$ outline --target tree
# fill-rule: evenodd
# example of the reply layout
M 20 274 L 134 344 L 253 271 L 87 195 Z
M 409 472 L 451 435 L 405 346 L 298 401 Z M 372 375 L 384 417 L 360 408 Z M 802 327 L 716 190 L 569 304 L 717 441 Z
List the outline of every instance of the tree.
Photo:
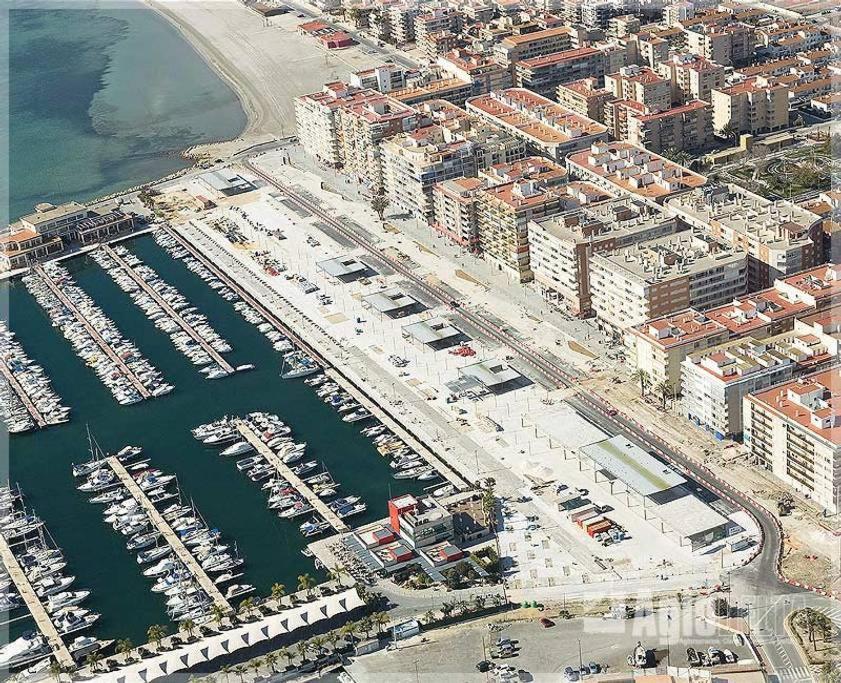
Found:
M 385 612 L 379 611 L 370 616 L 371 621 L 377 628 L 379 633 L 383 632 L 383 627 L 389 622 L 389 618 Z
M 99 665 L 102 659 L 102 653 L 95 651 L 88 654 L 85 659 L 86 665 L 90 666 L 91 672 L 97 672 L 99 668 Z
M 225 678 L 226 683 L 228 683 L 230 674 L 231 672 L 231 666 L 229 665 L 224 665 L 220 668 L 220 672 Z
M 118 654 L 124 654 L 127 664 L 130 660 L 129 654 L 133 649 L 133 642 L 129 639 L 121 639 L 116 642 L 115 648 L 115 652 Z
M 358 629 L 356 622 L 350 621 L 340 627 L 339 631 L 341 635 L 349 639 L 352 644 L 355 634 Z
M 64 672 L 64 666 L 59 662 L 55 660 L 52 660 L 49 665 L 50 675 L 54 677 L 56 681 L 60 681 L 61 677 Z
M 329 572 L 330 579 L 335 581 L 341 587 L 343 587 L 342 578 L 345 575 L 347 575 L 347 572 L 342 566 L 338 565 L 331 570 Z
M 238 615 L 242 618 L 248 618 L 252 612 L 255 606 L 254 599 L 249 597 L 245 599 L 239 604 L 238 611 Z
M 239 676 L 241 683 L 244 683 L 244 676 L 246 672 L 246 667 L 243 665 L 238 665 L 233 668 L 234 673 Z
M 486 598 L 483 594 L 478 594 L 473 597 L 473 602 L 475 607 L 477 611 L 481 611 L 484 607 L 486 603 Z
M 666 411 L 667 401 L 673 397 L 673 391 L 671 386 L 668 381 L 664 380 L 655 385 L 654 389 L 660 396 L 663 410 Z
M 255 658 L 248 663 L 253 671 L 254 671 L 255 675 L 259 675 L 259 671 L 263 664 L 263 660 L 259 658 Z
M 428 610 L 424 615 L 424 624 L 429 625 L 435 621 L 435 612 L 432 610 Z
M 319 657 L 323 649 L 326 642 L 326 638 L 322 635 L 317 635 L 310 639 L 309 643 L 315 654 L 317 659 Z
M 337 644 L 341 637 L 337 631 L 333 630 L 326 634 L 326 640 L 331 646 L 334 652 L 338 651 L 337 650 Z
M 640 385 L 640 393 L 641 397 L 644 397 L 651 382 L 650 374 L 644 369 L 636 369 L 631 375 L 631 381 L 638 381 Z
M 309 573 L 305 573 L 297 577 L 298 581 L 298 590 L 306 591 L 307 597 L 311 597 L 311 593 L 312 589 L 315 585 L 315 581 Z
M 265 662 L 267 666 L 268 666 L 272 673 L 276 673 L 276 666 L 278 658 L 278 654 L 274 652 L 270 652 L 265 655 Z
M 187 634 L 189 639 L 192 640 L 194 635 L 194 632 L 196 628 L 196 624 L 193 620 L 188 618 L 183 620 L 180 625 L 181 630 L 185 631 Z
M 221 629 L 221 624 L 225 617 L 225 611 L 220 605 L 214 604 L 211 609 L 213 620 L 217 627 L 217 629 Z
M 295 648 L 298 652 L 298 653 L 301 658 L 303 662 L 307 660 L 306 654 L 308 649 L 308 643 L 302 640 L 296 643 Z
M 167 628 L 161 625 L 153 624 L 147 629 L 147 637 L 149 641 L 155 643 L 157 649 L 159 650 L 161 646 L 161 642 L 167 633 Z
M 716 616 L 720 617 L 724 617 L 729 616 L 729 604 L 727 600 L 723 598 L 716 598 L 713 602 L 713 611 Z
M 271 599 L 276 601 L 280 603 L 282 599 L 286 594 L 286 588 L 284 584 L 278 583 L 274 583 L 271 588 L 271 592 L 270 595 Z
M 828 661 L 823 664 L 819 672 L 819 679 L 820 683 L 841 683 L 841 666 L 837 660 L 833 661 Z
M 441 611 L 444 617 L 448 619 L 453 612 L 455 608 L 455 604 L 448 602 L 444 602 L 441 607 Z
M 359 628 L 364 634 L 366 639 L 368 638 L 373 627 L 370 617 L 366 616 L 359 620 L 358 624 Z
M 732 123 L 729 122 L 723 126 L 720 132 L 727 140 L 733 140 L 734 144 L 738 143 L 739 131 Z
M 285 648 L 279 651 L 278 655 L 286 660 L 287 667 L 291 666 L 292 661 L 295 655 L 288 649 Z
M 387 208 L 390 202 L 382 189 L 381 188 L 371 201 L 371 207 L 378 216 L 380 221 L 383 222 L 386 208 Z

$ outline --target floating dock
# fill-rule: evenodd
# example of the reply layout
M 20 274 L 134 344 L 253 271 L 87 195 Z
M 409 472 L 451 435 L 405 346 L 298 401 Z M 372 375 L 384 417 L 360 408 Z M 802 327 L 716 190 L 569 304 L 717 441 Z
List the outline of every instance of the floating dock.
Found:
M 87 332 L 104 353 L 120 368 L 143 399 L 151 399 L 151 394 L 135 374 L 115 352 L 112 347 L 108 344 L 68 298 L 64 294 L 52 279 L 40 265 L 36 265 L 33 270 L 37 273 L 63 305 L 70 311 L 79 322 L 83 324 Z
M 22 388 L 12 372 L 7 365 L 5 361 L 0 361 L 0 370 L 7 381 L 21 402 L 27 410 L 38 428 L 42 428 L 46 426 L 46 421 L 43 416 L 26 393 Z
M 120 461 L 114 455 L 106 459 L 109 465 L 135 500 L 141 505 L 147 513 L 152 523 L 166 541 L 172 548 L 179 560 L 187 567 L 201 587 L 214 603 L 226 612 L 230 612 L 234 610 L 221 592 L 183 543 L 175 532 L 142 490 Z
M 0 533 L 0 557 L 10 576 L 18 592 L 27 606 L 39 630 L 45 637 L 57 661 L 64 666 L 75 668 L 77 665 L 66 646 L 28 579 L 19 564 L 6 539 Z
M 329 523 L 337 532 L 348 532 L 350 528 L 326 503 L 313 492 L 311 488 L 286 465 L 279 456 L 260 440 L 257 436 L 246 424 L 238 420 L 235 424 L 242 435 L 277 471 L 280 476 L 292 485 L 323 519 Z
M 102 248 L 115 263 L 147 294 L 166 312 L 168 316 L 178 324 L 193 340 L 197 342 L 213 361 L 229 374 L 233 374 L 236 369 L 225 360 L 221 354 L 214 349 L 205 339 L 201 337 L 191 325 L 185 321 L 183 317 L 142 278 L 134 270 L 113 248 L 107 245 L 102 245 Z

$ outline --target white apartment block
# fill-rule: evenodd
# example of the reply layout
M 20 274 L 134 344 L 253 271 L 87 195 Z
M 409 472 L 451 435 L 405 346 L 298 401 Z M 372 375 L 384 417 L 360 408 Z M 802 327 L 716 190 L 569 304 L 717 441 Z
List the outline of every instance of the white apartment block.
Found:
M 832 515 L 841 511 L 841 385 L 841 370 L 836 367 L 746 397 L 744 401 L 744 441 L 754 462 L 763 466 L 783 481 L 825 508 Z

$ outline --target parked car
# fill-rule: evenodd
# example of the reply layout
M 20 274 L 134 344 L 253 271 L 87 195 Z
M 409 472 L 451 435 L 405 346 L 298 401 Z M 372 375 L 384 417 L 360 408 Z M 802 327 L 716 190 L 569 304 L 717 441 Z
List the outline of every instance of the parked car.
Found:
M 487 672 L 491 669 L 492 665 L 489 661 L 485 660 L 481 660 L 476 664 L 476 668 L 479 672 L 483 673 Z
M 569 666 L 564 668 L 564 679 L 570 682 L 579 681 L 579 676 L 578 671 Z
M 591 674 L 597 674 L 601 672 L 601 665 L 595 662 L 590 662 L 588 667 Z
M 550 628 L 554 626 L 555 622 L 550 619 L 544 617 L 539 620 L 540 625 L 544 628 Z

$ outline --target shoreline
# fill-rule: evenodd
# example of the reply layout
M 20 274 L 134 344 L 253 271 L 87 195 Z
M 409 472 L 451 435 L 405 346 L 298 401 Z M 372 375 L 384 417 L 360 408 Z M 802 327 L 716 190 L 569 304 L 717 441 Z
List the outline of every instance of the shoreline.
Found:
M 143 5 L 161 17 L 180 34 L 183 39 L 196 53 L 231 89 L 239 102 L 246 117 L 246 123 L 241 132 L 234 138 L 203 143 L 186 148 L 181 153 L 182 157 L 195 163 L 203 157 L 214 155 L 213 149 L 218 149 L 221 156 L 231 156 L 237 152 L 239 147 L 246 148 L 258 143 L 270 141 L 276 137 L 262 130 L 266 114 L 260 104 L 260 98 L 247 78 L 237 70 L 232 61 L 228 59 L 188 23 L 183 17 L 159 0 L 139 0 Z M 268 136 L 269 139 L 257 140 L 262 136 Z M 156 184 L 162 180 L 154 180 L 151 184 Z M 225 150 L 228 146 L 234 149 Z

